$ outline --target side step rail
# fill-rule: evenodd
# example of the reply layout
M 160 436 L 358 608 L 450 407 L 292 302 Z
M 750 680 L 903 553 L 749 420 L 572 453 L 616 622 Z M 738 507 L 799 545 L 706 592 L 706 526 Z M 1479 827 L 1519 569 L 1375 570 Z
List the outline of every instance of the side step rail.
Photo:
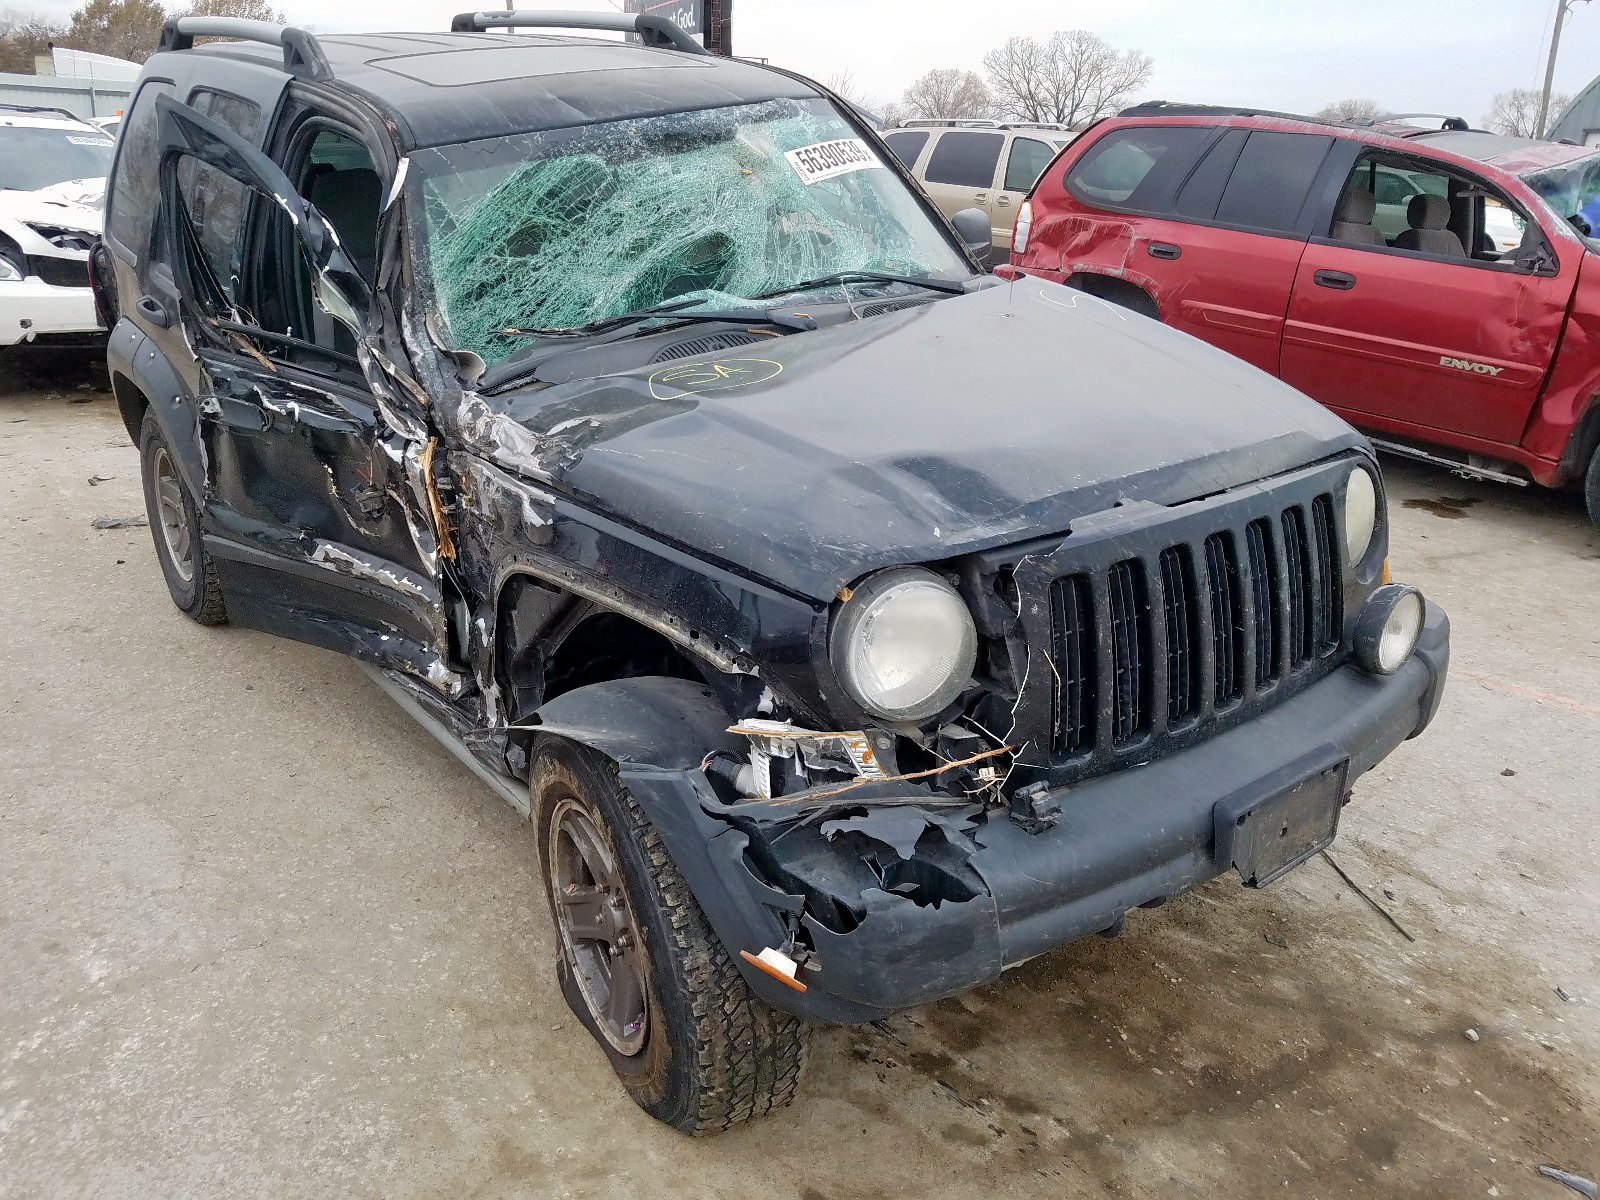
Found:
M 362 670 L 402 709 L 447 750 L 469 768 L 503 800 L 525 817 L 530 816 L 530 801 L 526 785 L 512 776 L 495 772 L 478 760 L 459 738 L 424 709 L 420 703 L 381 669 L 366 663 L 358 663 Z
M 1524 487 L 1529 486 L 1530 480 L 1515 475 L 1434 454 L 1420 448 L 1371 436 L 1372 445 L 1382 451 L 1443 467 L 1464 478 L 1484 480 Z

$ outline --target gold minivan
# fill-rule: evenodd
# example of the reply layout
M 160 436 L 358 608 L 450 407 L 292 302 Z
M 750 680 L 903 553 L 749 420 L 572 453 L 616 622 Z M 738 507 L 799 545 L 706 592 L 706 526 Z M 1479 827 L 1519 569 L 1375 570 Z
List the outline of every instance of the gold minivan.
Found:
M 1077 135 L 1064 126 L 975 120 L 909 120 L 884 134 L 885 142 L 920 181 L 947 218 L 968 207 L 988 212 L 992 232 L 989 265 L 1007 262 L 1016 211 L 1036 180 L 1055 155 Z

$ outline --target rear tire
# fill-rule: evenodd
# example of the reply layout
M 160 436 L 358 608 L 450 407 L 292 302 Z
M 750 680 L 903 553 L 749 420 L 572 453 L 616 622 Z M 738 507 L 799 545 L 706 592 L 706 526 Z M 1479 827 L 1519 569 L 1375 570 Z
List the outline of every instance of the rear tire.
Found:
M 614 762 L 573 743 L 549 740 L 537 753 L 530 772 L 530 791 L 545 890 L 556 926 L 567 998 L 608 1056 L 630 1097 L 651 1116 L 691 1136 L 718 1132 L 786 1106 L 795 1095 L 804 1064 L 808 1031 L 803 1020 L 769 1007 L 752 992 L 712 930 L 655 829 L 621 781 Z M 634 985 L 618 978 L 616 963 L 634 963 L 642 980 L 643 1012 L 633 1003 Z M 615 1022 L 607 1023 L 606 1006 L 614 985 L 622 997 Z M 596 868 L 590 872 L 579 860 L 593 856 Z M 582 937 L 585 931 L 602 931 L 602 937 Z
M 1600 447 L 1597 447 L 1591 460 L 1585 479 L 1585 499 L 1589 516 L 1596 525 L 1600 525 Z
M 226 607 L 212 557 L 205 551 L 197 506 L 176 466 L 176 459 L 158 423 L 148 413 L 142 423 L 140 441 L 141 472 L 148 520 L 160 566 L 174 604 L 190 618 L 203 625 L 217 625 L 227 623 Z

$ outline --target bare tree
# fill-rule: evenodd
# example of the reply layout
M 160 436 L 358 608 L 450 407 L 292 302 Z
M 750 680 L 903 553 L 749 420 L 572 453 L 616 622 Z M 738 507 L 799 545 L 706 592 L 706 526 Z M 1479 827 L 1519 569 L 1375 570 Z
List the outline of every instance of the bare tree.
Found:
M 167 14 L 155 0 L 88 0 L 72 14 L 70 26 L 62 39 L 63 43 L 74 48 L 142 63 L 154 52 Z
M 264 0 L 194 0 L 192 5 L 177 15 L 214 16 L 253 19 L 280 24 L 285 22 L 283 14 Z
M 823 82 L 825 87 L 841 98 L 858 107 L 866 105 L 866 97 L 864 92 L 856 82 L 853 72 L 847 70 L 830 74 Z
M 885 129 L 892 129 L 898 125 L 910 115 L 901 101 L 889 100 L 878 104 L 875 110 L 881 119 Z
M 973 72 L 950 68 L 929 70 L 914 82 L 903 95 L 904 115 L 918 118 L 967 119 L 988 117 L 993 110 L 993 101 L 983 79 Z
M 1494 132 L 1510 136 L 1537 137 L 1540 93 L 1536 90 L 1519 88 L 1495 95 L 1490 113 L 1485 119 L 1486 127 Z M 1564 110 L 1571 101 L 1571 96 L 1563 94 L 1551 94 L 1548 110 L 1553 118 Z
M 1348 121 L 1357 120 L 1372 120 L 1389 111 L 1371 98 L 1344 98 L 1319 109 L 1314 115 L 1319 119 Z
M 64 32 L 62 27 L 50 19 L 38 14 L 8 9 L 0 11 L 0 71 L 32 75 L 35 71 L 35 60 L 38 55 L 47 53 L 51 42 L 59 40 Z
M 1045 43 L 1029 37 L 1014 37 L 984 56 L 984 65 L 996 107 L 1019 120 L 1059 123 L 1077 127 L 1113 113 L 1149 80 L 1153 65 L 1151 58 L 1135 51 L 1119 51 L 1089 30 L 1056 31 Z

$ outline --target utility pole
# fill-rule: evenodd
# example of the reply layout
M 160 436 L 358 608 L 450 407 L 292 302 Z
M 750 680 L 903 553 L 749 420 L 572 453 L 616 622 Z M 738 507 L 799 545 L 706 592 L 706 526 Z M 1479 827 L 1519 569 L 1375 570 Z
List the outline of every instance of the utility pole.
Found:
M 1562 30 L 1571 5 L 1581 0 L 1559 0 L 1550 46 L 1543 86 L 1541 91 L 1534 137 L 1543 138 L 1546 132 L 1549 102 L 1552 91 L 1554 73 Z

